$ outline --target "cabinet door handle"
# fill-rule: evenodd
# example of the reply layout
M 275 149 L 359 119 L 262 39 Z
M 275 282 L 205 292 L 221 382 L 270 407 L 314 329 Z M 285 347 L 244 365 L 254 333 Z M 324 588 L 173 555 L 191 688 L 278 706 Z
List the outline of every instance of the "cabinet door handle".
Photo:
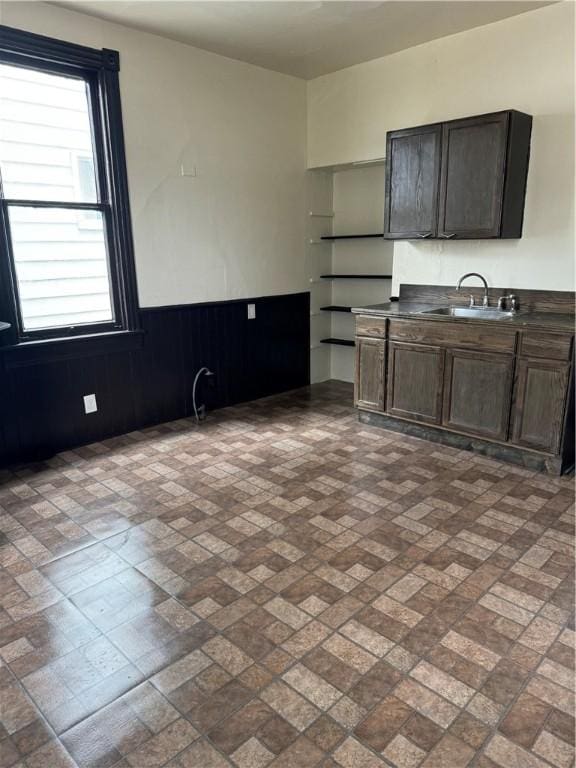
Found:
M 417 236 L 422 239 L 428 238 L 432 236 L 432 232 L 426 232 L 428 233 L 420 234 Z
M 453 233 L 449 234 L 440 234 L 440 237 L 446 239 L 451 239 L 456 237 L 457 236 L 456 233 Z

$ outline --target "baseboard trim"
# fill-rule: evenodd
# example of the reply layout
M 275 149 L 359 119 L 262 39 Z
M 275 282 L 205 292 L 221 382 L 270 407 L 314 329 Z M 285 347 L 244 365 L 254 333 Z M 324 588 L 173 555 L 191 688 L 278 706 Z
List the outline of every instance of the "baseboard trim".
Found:
M 359 411 L 358 417 L 360 422 L 372 426 L 376 426 L 422 439 L 456 448 L 460 450 L 467 450 L 487 457 L 521 466 L 529 470 L 542 471 L 556 476 L 560 475 L 569 468 L 563 468 L 561 457 L 547 456 L 513 446 L 508 446 L 457 433 L 447 431 L 427 425 L 418 424 L 378 413 L 365 411 Z

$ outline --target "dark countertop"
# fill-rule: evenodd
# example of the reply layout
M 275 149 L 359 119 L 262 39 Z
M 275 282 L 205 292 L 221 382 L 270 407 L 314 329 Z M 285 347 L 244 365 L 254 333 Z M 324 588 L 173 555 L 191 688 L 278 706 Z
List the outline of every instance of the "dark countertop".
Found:
M 498 327 L 512 327 L 516 328 L 535 327 L 550 330 L 574 332 L 575 318 L 573 314 L 554 313 L 520 310 L 517 314 L 500 319 L 466 318 L 440 315 L 422 314 L 424 312 L 447 304 L 440 304 L 422 303 L 411 301 L 396 301 L 361 307 L 352 307 L 351 313 L 381 316 L 395 318 L 416 318 L 428 321 L 476 323 L 484 324 L 488 323 Z

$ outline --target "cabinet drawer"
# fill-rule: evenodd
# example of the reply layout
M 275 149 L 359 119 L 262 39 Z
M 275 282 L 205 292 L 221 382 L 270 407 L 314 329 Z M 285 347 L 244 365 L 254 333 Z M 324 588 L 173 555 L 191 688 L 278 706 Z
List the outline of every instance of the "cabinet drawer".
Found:
M 512 353 L 515 349 L 516 339 L 516 332 L 508 329 L 495 329 L 491 327 L 470 325 L 466 323 L 424 320 L 420 321 L 412 320 L 390 320 L 389 327 L 389 338 L 406 342 L 446 346 L 457 348 L 468 348 L 477 350 Z
M 524 331 L 521 336 L 520 349 L 520 355 L 527 357 L 539 357 L 554 360 L 569 360 L 572 346 L 572 334 L 553 333 L 534 331 Z
M 362 336 L 380 338 L 386 337 L 387 318 L 383 317 L 376 317 L 359 315 L 356 319 L 356 336 Z

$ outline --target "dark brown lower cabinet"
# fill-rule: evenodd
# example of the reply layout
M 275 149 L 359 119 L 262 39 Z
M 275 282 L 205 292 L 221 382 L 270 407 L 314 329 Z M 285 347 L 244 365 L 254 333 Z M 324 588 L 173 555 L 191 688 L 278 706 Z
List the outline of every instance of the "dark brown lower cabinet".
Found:
M 444 351 L 439 346 L 415 345 L 389 341 L 388 362 L 387 412 L 393 415 L 433 424 L 439 424 L 441 420 L 443 381 Z
M 449 349 L 446 353 L 444 384 L 444 401 L 442 422 L 444 426 L 459 431 L 503 441 L 507 439 L 512 388 L 514 359 L 512 355 L 508 355 Z
M 362 407 L 371 410 L 384 411 L 385 376 L 385 356 L 386 342 L 379 339 L 356 337 L 355 389 L 355 403 L 358 407 Z
M 552 453 L 558 453 L 563 430 L 564 413 L 569 377 L 569 364 L 551 360 L 519 358 L 517 364 L 514 399 L 515 403 L 512 438 L 512 443 Z
M 509 325 L 430 320 L 413 316 L 405 318 L 397 317 L 392 309 L 389 317 L 359 315 L 357 319 L 355 388 L 355 403 L 360 410 L 371 411 L 363 421 L 457 447 L 470 449 L 506 461 L 511 461 L 526 467 L 560 474 L 574 466 L 574 410 L 573 334 L 569 331 L 523 328 L 512 330 Z

